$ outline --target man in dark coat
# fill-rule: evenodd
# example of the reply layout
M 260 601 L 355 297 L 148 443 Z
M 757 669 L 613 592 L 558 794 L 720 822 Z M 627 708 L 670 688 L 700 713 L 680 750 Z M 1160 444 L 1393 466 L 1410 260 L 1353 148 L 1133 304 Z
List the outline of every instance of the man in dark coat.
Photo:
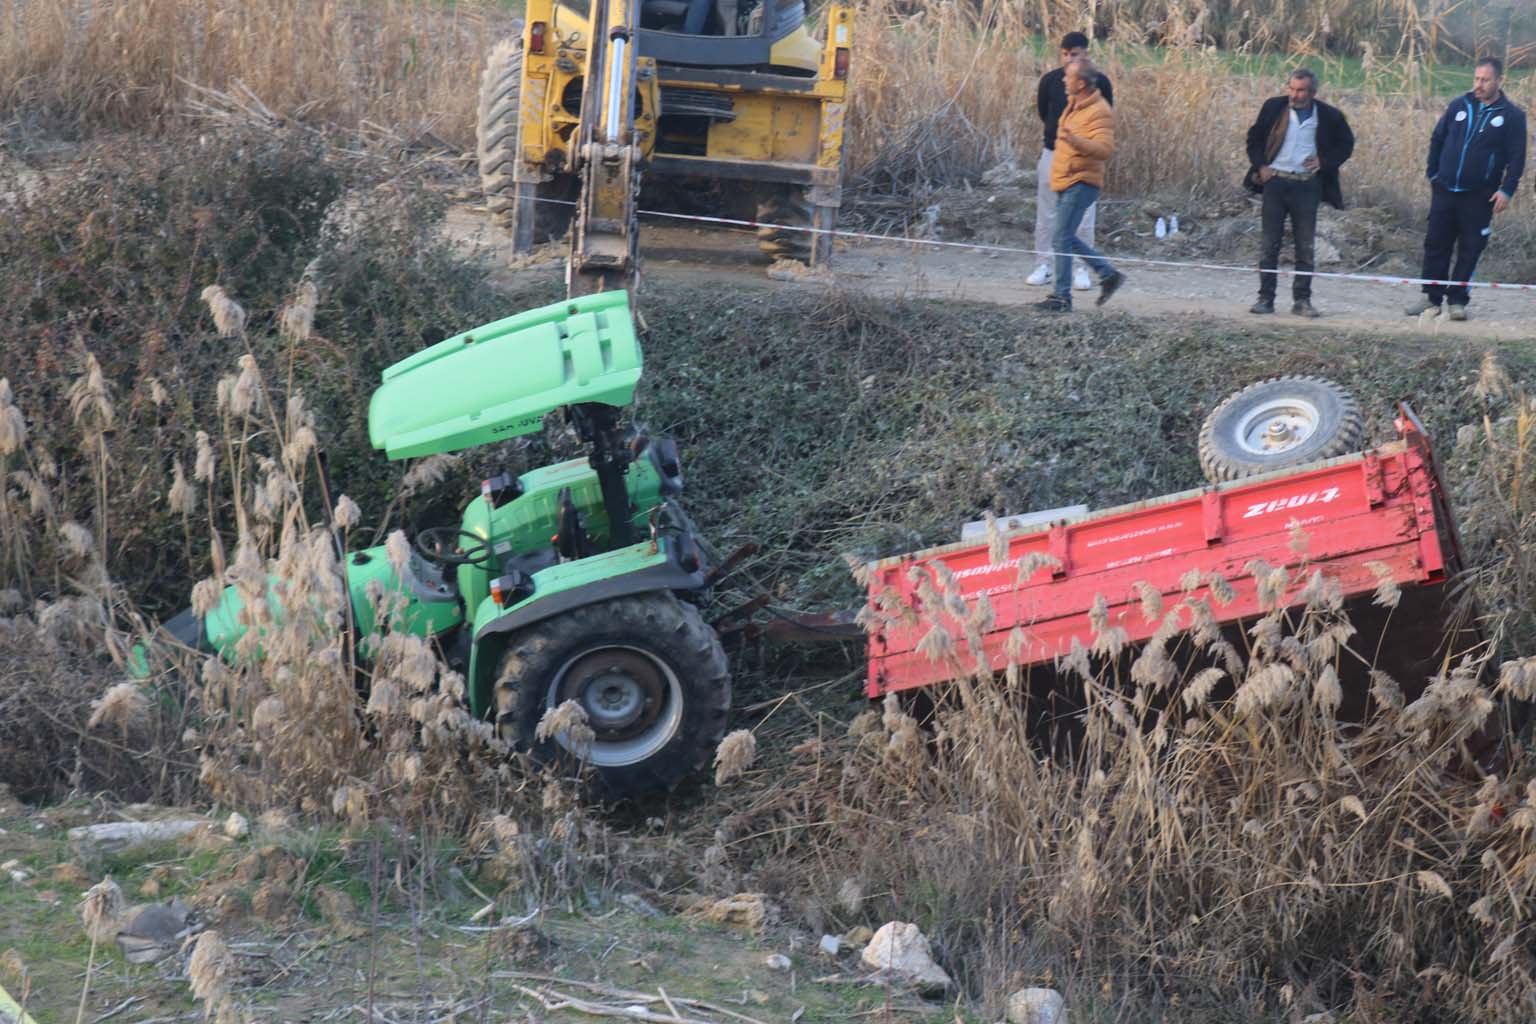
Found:
M 1313 71 L 1300 67 L 1289 76 L 1286 94 L 1266 100 L 1247 134 L 1246 147 L 1251 166 L 1243 184 L 1263 196 L 1259 299 L 1249 310 L 1256 314 L 1273 314 L 1278 277 L 1277 271 L 1286 218 L 1290 219 L 1295 242 L 1295 268 L 1292 313 L 1312 319 L 1320 315 L 1311 302 L 1312 275 L 1314 267 L 1317 211 L 1321 201 L 1341 210 L 1343 203 L 1338 170 L 1351 156 L 1355 140 L 1345 116 L 1338 109 L 1315 99 L 1318 79 Z
M 1505 211 L 1516 192 L 1525 164 L 1527 141 L 1527 116 L 1502 93 L 1503 64 L 1496 58 L 1487 57 L 1476 64 L 1473 90 L 1452 102 L 1438 122 L 1431 136 L 1426 172 L 1433 190 L 1424 246 L 1423 279 L 1469 282 L 1490 236 L 1494 216 Z M 1448 303 L 1451 320 L 1466 320 L 1470 293 L 1465 285 L 1423 285 L 1424 297 L 1405 311 L 1409 316 L 1438 315 L 1443 300 Z M 1456 252 L 1454 268 L 1451 264 L 1453 248 Z

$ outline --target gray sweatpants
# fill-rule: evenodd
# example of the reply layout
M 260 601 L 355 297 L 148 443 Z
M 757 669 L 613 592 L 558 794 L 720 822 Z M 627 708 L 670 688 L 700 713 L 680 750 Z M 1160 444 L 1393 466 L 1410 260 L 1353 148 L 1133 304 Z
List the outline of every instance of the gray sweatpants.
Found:
M 1037 212 L 1035 226 L 1035 249 L 1041 252 L 1049 252 L 1052 247 L 1057 196 L 1050 188 L 1050 179 L 1053 151 L 1043 148 L 1037 166 Z M 1091 247 L 1093 243 L 1097 202 L 1087 210 L 1076 236 Z M 1049 264 L 1051 258 L 1040 255 L 1039 262 Z

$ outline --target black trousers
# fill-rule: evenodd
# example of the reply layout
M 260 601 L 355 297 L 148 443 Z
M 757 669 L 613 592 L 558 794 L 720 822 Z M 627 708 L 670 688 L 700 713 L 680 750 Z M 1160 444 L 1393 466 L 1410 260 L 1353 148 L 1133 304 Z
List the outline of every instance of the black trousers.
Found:
M 1320 201 L 1321 186 L 1317 176 L 1304 181 L 1274 177 L 1264 184 L 1262 210 L 1262 247 L 1259 298 L 1273 302 L 1277 290 L 1278 274 L 1263 272 L 1277 270 L 1286 217 L 1290 218 L 1295 244 L 1295 274 L 1292 287 L 1294 300 L 1309 300 L 1314 267 L 1317 213 Z
M 1435 186 L 1433 191 L 1424 246 L 1422 278 L 1466 282 L 1472 279 L 1479 259 L 1490 237 L 1492 217 L 1492 191 L 1453 192 Z M 1467 305 L 1470 300 L 1469 288 L 1462 286 L 1424 285 L 1423 290 L 1433 304 Z M 1452 267 L 1453 247 L 1456 261 Z

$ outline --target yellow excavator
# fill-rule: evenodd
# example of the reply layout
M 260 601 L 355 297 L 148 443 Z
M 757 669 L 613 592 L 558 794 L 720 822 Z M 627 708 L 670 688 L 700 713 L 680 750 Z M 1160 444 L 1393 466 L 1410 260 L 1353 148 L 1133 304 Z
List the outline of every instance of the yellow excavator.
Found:
M 759 222 L 758 245 L 769 257 L 798 259 L 813 266 L 825 263 L 840 202 L 844 122 L 853 40 L 853 10 L 838 3 L 829 4 L 822 41 L 807 32 L 805 0 L 528 0 L 520 33 L 495 45 L 483 73 L 478 110 L 478 157 L 482 185 L 491 213 L 512 235 L 516 253 L 570 233 L 567 288 L 571 297 L 619 288 L 632 289 L 638 272 L 636 215 L 642 175 L 673 179 L 684 188 L 708 194 L 718 215 Z

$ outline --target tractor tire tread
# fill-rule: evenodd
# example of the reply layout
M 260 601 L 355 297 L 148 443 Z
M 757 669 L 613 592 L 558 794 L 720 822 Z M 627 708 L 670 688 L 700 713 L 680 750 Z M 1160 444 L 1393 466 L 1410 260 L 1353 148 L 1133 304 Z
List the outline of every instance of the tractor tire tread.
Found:
M 717 636 L 695 607 L 663 592 L 617 598 L 584 606 L 520 631 L 510 639 L 501 658 L 496 685 L 497 728 L 503 739 L 531 756 L 535 763 L 572 771 L 580 767 L 574 758 L 554 741 L 538 741 L 534 733 L 547 708 L 551 675 L 593 638 L 620 637 L 638 642 L 655 637 L 645 648 L 668 663 L 682 688 L 684 705 L 678 731 L 664 747 L 642 762 L 620 767 L 601 766 L 590 769 L 590 789 L 597 795 L 614 800 L 670 790 L 707 763 L 725 733 L 730 707 L 729 666 Z

